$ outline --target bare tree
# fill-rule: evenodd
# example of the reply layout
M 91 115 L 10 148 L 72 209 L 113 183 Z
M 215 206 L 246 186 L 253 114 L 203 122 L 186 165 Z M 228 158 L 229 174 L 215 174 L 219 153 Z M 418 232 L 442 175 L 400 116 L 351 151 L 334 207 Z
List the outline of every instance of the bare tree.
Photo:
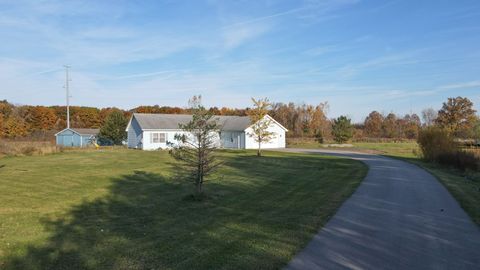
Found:
M 267 98 L 255 100 L 253 97 L 252 99 L 254 106 L 248 113 L 252 124 L 251 129 L 253 130 L 248 135 L 253 138 L 258 144 L 257 156 L 261 156 L 261 147 L 262 143 L 267 143 L 271 141 L 275 137 L 275 133 L 268 130 L 272 122 L 267 116 L 271 104 Z
M 215 153 L 217 146 L 216 141 L 220 127 L 212 112 L 204 108 L 201 104 L 201 96 L 195 96 L 189 101 L 190 109 L 192 116 L 192 120 L 185 124 L 179 124 L 179 127 L 184 133 L 175 135 L 175 140 L 179 142 L 178 144 L 168 143 L 172 147 L 169 152 L 173 158 L 181 162 L 178 168 L 189 173 L 195 185 L 195 197 L 200 198 L 203 193 L 203 185 L 206 176 L 213 172 L 222 163 L 217 160 Z
M 437 111 L 432 108 L 428 108 L 421 111 L 422 115 L 423 122 L 425 126 L 431 126 L 435 124 L 435 121 L 437 117 Z

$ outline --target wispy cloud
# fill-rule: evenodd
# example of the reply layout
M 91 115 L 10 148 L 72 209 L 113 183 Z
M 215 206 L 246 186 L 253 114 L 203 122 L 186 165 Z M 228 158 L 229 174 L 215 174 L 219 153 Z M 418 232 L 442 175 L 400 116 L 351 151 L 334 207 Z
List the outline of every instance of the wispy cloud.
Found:
M 306 9 L 308 7 L 299 7 L 301 8 L 296 8 L 285 11 L 267 15 L 265 16 L 258 17 L 237 22 L 224 26 L 223 29 L 229 29 L 227 28 L 237 27 L 262 21 L 270 19 L 287 15 L 295 13 Z
M 439 89 L 443 90 L 462 89 L 471 88 L 475 88 L 479 87 L 480 89 L 480 81 L 468 81 L 470 82 L 465 82 L 461 83 L 451 84 L 440 86 Z
M 244 24 L 245 25 L 240 25 L 235 27 L 231 27 L 224 29 L 224 34 L 223 32 L 225 48 L 230 49 L 237 47 L 246 42 L 260 36 L 268 31 L 272 27 L 268 24 L 258 24 L 253 26 Z

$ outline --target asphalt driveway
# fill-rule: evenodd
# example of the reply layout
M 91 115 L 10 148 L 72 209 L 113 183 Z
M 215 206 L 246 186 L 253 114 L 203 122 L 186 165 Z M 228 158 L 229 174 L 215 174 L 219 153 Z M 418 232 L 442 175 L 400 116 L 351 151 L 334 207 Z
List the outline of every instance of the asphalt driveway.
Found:
M 369 167 L 369 173 L 356 191 L 312 240 L 290 263 L 285 269 L 456 269 L 480 269 L 480 229 L 467 215 L 444 187 L 429 173 L 413 164 L 376 155 L 340 151 L 322 150 L 287 149 L 284 151 L 317 153 L 341 156 L 355 159 L 365 162 Z

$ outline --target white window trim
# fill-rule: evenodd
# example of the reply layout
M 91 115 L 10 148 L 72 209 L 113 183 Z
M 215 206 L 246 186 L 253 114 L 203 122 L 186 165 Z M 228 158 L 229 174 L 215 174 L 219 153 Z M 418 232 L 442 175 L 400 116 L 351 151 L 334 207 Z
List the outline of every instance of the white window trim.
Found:
M 156 143 L 160 143 L 165 144 L 167 141 L 167 133 L 165 132 L 152 132 L 150 138 L 150 143 L 154 144 Z M 163 139 L 162 137 L 163 134 Z

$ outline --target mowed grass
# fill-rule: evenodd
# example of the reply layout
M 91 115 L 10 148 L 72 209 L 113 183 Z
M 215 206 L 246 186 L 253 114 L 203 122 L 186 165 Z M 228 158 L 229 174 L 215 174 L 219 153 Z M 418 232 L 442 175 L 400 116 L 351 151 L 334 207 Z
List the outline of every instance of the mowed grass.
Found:
M 480 172 L 475 172 L 471 171 L 463 172 L 456 169 L 434 163 L 424 161 L 421 157 L 421 152 L 416 142 L 411 141 L 409 142 L 371 143 L 352 143 L 354 147 L 336 149 L 343 150 L 365 151 L 401 159 L 415 164 L 425 169 L 435 176 L 449 191 L 456 199 L 464 210 L 467 212 L 474 222 L 480 225 Z M 288 146 L 294 148 L 322 148 L 322 145 L 311 140 L 298 140 Z M 471 149 L 465 149 L 468 151 L 475 151 Z
M 226 164 L 208 180 L 205 186 L 208 198 L 200 203 L 187 199 L 194 186 L 176 174 L 175 163 L 166 152 L 148 152 L 122 149 L 73 151 L 45 156 L 14 157 L 0 159 L 0 269 L 277 269 L 287 264 L 356 188 L 366 174 L 367 168 L 361 162 L 325 156 L 274 152 L 266 152 L 264 157 L 259 158 L 251 151 L 223 151 L 220 155 Z
M 391 155 L 405 157 L 415 157 L 420 151 L 418 145 L 415 141 L 395 142 L 380 142 L 376 143 L 370 142 L 355 142 L 351 143 L 352 147 L 328 147 L 328 144 L 321 144 L 317 142 L 313 139 L 305 139 L 303 140 L 297 139 L 288 141 L 288 148 L 298 148 L 315 149 L 319 148 L 345 150 L 353 151 L 366 152 L 365 151 L 374 153 L 379 154 Z

